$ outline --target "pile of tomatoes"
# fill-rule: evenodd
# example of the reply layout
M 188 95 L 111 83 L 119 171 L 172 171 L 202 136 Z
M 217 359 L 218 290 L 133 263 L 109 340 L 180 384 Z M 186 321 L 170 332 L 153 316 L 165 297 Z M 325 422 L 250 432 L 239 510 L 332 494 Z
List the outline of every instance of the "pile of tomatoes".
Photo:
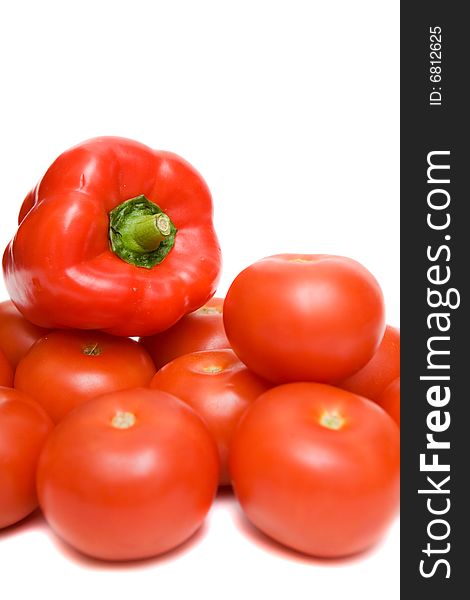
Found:
M 77 550 L 100 559 L 125 560 L 145 558 L 169 551 L 185 541 L 199 528 L 211 506 L 219 486 L 231 485 L 247 518 L 267 535 L 295 550 L 315 556 L 334 557 L 357 553 L 378 541 L 397 512 L 399 496 L 399 331 L 385 324 L 384 299 L 378 283 L 367 269 L 350 258 L 326 255 L 284 254 L 261 259 L 238 274 L 224 299 L 213 299 L 220 273 L 220 249 L 212 221 L 212 199 L 207 185 L 195 168 L 179 156 L 119 137 L 100 137 L 83 142 L 61 154 L 26 197 L 20 209 L 18 230 L 3 254 L 3 279 L 12 300 L 0 304 L 0 528 L 13 525 L 39 506 L 53 531 Z
M 159 334 L 135 340 L 95 331 L 47 330 L 29 323 L 9 301 L 0 304 L 0 429 L 0 528 L 13 525 L 39 506 L 52 529 L 77 550 L 100 559 L 129 560 L 161 554 L 183 543 L 199 528 L 211 506 L 219 485 L 231 485 L 249 521 L 275 540 L 298 551 L 317 556 L 337 557 L 362 551 L 378 541 L 398 511 L 399 484 L 399 331 L 384 324 L 384 301 L 378 283 L 364 267 L 349 258 L 320 255 L 280 255 L 257 261 L 237 276 L 224 299 L 216 298 Z

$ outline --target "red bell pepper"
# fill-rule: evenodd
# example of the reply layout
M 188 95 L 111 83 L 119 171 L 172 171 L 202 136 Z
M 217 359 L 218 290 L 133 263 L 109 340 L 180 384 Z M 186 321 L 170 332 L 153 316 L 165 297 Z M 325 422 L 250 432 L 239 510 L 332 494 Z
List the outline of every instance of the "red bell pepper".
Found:
M 220 271 L 220 250 L 212 222 L 212 200 L 206 184 L 194 168 L 181 158 L 169 152 L 156 151 L 134 141 L 115 137 L 99 137 L 78 145 L 59 156 L 23 203 L 18 232 L 5 251 L 3 262 L 5 281 L 12 300 L 25 317 L 35 324 L 47 328 L 100 329 L 116 335 L 149 335 L 166 329 L 187 313 L 199 308 L 214 294 Z

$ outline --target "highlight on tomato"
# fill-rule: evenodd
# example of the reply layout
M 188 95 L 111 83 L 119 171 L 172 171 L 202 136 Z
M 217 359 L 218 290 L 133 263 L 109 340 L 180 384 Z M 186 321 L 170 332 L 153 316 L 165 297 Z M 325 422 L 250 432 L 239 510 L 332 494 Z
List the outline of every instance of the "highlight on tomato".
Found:
M 349 376 L 361 368 L 370 360 L 380 344 L 385 328 L 383 296 L 379 284 L 370 272 L 356 261 L 342 256 L 298 254 L 282 254 L 262 259 L 249 266 L 235 278 L 226 296 L 223 311 L 226 334 L 234 351 L 251 370 L 274 383 L 309 381 L 333 383 Z
M 142 337 L 138 340 L 146 348 L 153 360 L 157 370 L 172 360 L 178 357 L 192 352 L 230 348 L 224 329 L 222 313 L 224 299 L 216 297 L 212 299 L 199 309 L 186 315 L 170 328 L 156 335 L 147 337 Z
M 171 393 L 192 407 L 205 421 L 218 447 L 221 464 L 220 485 L 230 484 L 228 469 L 228 455 L 233 432 L 244 411 L 264 392 L 271 387 L 269 383 L 250 371 L 230 349 L 196 352 L 178 357 L 160 369 L 152 379 L 151 387 Z
M 26 517 L 37 507 L 36 482 L 36 468 L 40 453 L 47 437 L 53 428 L 53 424 L 44 409 L 20 391 L 0 386 L 0 529 L 14 524 Z
M 47 521 L 55 533 L 78 551 L 96 558 L 108 560 L 129 560 L 150 557 L 169 551 L 190 538 L 201 525 L 213 501 L 219 477 L 219 463 L 217 449 L 202 419 L 187 405 L 165 392 L 140 388 L 104 395 L 77 407 L 55 429 L 49 438 L 40 457 L 37 479 L 39 502 Z
M 297 551 L 319 557 L 340 557 L 363 551 L 379 541 L 397 514 L 399 503 L 399 429 L 390 416 L 374 402 L 333 386 L 316 383 L 291 383 L 272 388 L 259 397 L 243 415 L 233 436 L 230 454 L 230 471 L 235 492 L 246 516 L 256 527 L 275 540 Z
M 28 394 L 43 406 L 56 424 L 74 407 L 94 397 L 110 392 L 140 386 L 147 386 L 155 372 L 155 367 L 150 357 L 143 347 L 129 338 L 119 338 L 102 332 L 90 331 L 55 331 L 49 333 L 35 344 L 19 363 L 15 375 L 15 387 Z

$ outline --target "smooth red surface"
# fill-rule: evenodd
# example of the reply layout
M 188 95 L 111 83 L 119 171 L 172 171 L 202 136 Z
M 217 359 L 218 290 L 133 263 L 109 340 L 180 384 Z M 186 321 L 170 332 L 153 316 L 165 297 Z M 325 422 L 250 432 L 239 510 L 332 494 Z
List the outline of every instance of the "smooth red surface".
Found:
M 199 528 L 211 505 L 217 488 L 219 469 L 217 449 L 203 421 L 185 404 L 164 392 L 139 388 L 101 396 L 76 409 L 56 427 L 41 455 L 37 480 L 40 505 L 49 524 L 58 535 L 79 551 L 97 558 L 111 560 L 128 560 L 149 557 L 168 551 L 185 541 Z M 135 416 L 135 423 L 126 430 L 113 427 L 113 420 L 118 413 L 129 413 Z
M 334 382 L 349 376 L 367 363 L 379 346 L 385 329 L 383 296 L 380 287 L 372 274 L 356 261 L 345 257 L 325 255 L 283 254 L 263 259 L 251 265 L 238 275 L 229 289 L 224 305 L 224 322 L 227 336 L 235 353 L 250 369 L 272 382 L 307 381 Z
M 230 349 L 197 352 L 178 357 L 159 370 L 152 380 L 151 387 L 173 394 L 191 406 L 205 421 L 217 444 L 221 461 L 220 485 L 230 484 L 228 470 L 228 453 L 233 432 L 241 416 L 254 400 L 271 386 L 265 381 L 247 369 Z
M 32 512 L 37 506 L 36 486 L 35 480 L 38 457 L 48 435 L 53 430 L 53 423 L 42 408 L 23 393 L 10 388 L 0 387 L 0 529 L 18 522 Z
M 230 470 L 235 492 L 248 519 L 262 531 L 284 545 L 307 554 L 322 557 L 339 557 L 365 550 L 380 539 L 397 513 L 399 504 L 399 430 L 391 418 L 375 403 L 335 387 L 316 383 L 292 383 L 273 388 L 258 398 L 242 417 L 233 437 L 230 458 Z M 331 429 L 321 424 L 326 414 L 335 415 L 343 421 L 340 429 Z
M 376 401 L 394 420 L 400 427 L 400 376 L 392 382 L 389 385 L 377 399 Z
M 13 386 L 14 373 L 13 369 L 7 358 L 0 348 L 0 386 L 11 387 Z
M 19 361 L 26 353 L 35 342 L 46 334 L 49 330 L 34 325 L 24 318 L 11 301 L 5 301 L 0 303 L 0 346 L 13 368 L 16 368 Z
M 376 400 L 384 391 L 391 381 L 400 376 L 400 330 L 391 326 L 387 326 L 383 338 L 377 351 L 368 363 L 360 370 L 348 378 L 338 383 L 339 387 L 365 397 L 372 400 Z
M 158 369 L 177 357 L 193 352 L 229 348 L 230 345 L 225 334 L 222 315 L 224 298 L 213 298 L 199 309 L 185 316 L 169 329 L 153 336 L 140 338 L 139 342 L 143 344 L 151 356 Z
M 184 315 L 203 305 L 215 292 L 220 270 L 220 250 L 212 222 L 212 200 L 207 186 L 200 175 L 189 163 L 172 153 L 153 150 L 138 142 L 116 137 L 101 137 L 86 141 L 63 153 L 51 166 L 37 186 L 25 199 L 21 212 L 18 232 L 5 251 L 3 265 L 6 286 L 14 303 L 27 319 L 40 326 L 50 328 L 102 329 L 114 334 L 130 336 L 149 335 L 168 328 Z M 150 269 L 135 267 L 118 258 L 110 249 L 108 235 L 110 211 L 123 202 L 142 194 L 155 203 L 170 217 L 178 230 L 174 247 L 160 264 Z
M 42 405 L 55 422 L 60 421 L 72 408 L 102 394 L 129 388 L 148 385 L 155 372 L 155 368 L 151 359 L 143 347 L 131 339 L 115 337 L 101 332 L 89 331 L 56 331 L 48 334 L 36 343 L 20 362 L 17 368 L 15 378 L 15 387 L 27 393 Z M 99 354 L 95 355 L 87 355 L 90 349 Z

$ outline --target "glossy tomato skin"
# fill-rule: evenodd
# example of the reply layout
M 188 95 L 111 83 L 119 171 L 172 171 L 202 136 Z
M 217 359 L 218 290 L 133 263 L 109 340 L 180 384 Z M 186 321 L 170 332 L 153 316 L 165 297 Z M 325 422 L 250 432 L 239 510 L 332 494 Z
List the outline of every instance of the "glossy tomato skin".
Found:
M 394 420 L 400 427 L 400 377 L 398 377 L 388 385 L 381 395 L 377 399 L 376 401 Z
M 13 385 L 14 373 L 10 363 L 5 355 L 0 348 L 0 386 L 10 387 Z
M 349 258 L 326 255 L 281 254 L 263 259 L 251 265 L 238 275 L 229 289 L 224 305 L 224 322 L 227 336 L 234 351 L 249 368 L 263 377 L 275 383 L 298 381 L 334 382 L 349 376 L 369 361 L 379 344 L 385 330 L 383 296 L 377 281 L 362 265 Z
M 13 368 L 15 368 L 20 360 L 37 340 L 47 334 L 48 330 L 37 326 L 27 321 L 17 309 L 11 301 L 5 301 L 0 303 L 0 346 Z
M 155 390 L 136 388 L 103 396 L 78 407 L 57 426 L 41 454 L 37 480 L 40 505 L 49 524 L 58 535 L 82 553 L 104 560 L 131 560 L 154 556 L 172 549 L 185 541 L 199 528 L 211 505 L 216 491 L 219 472 L 217 449 L 205 425 L 192 409 L 171 395 Z
M 399 430 L 391 418 L 373 402 L 329 385 L 313 383 L 292 383 L 273 388 L 258 398 L 243 416 L 235 432 L 231 447 L 230 468 L 235 492 L 249 520 L 262 531 L 284 545 L 306 554 L 322 557 L 337 557 L 353 554 L 366 549 L 378 541 L 397 512 L 399 501 Z
M 376 400 L 384 391 L 391 382 L 400 375 L 400 330 L 391 326 L 387 326 L 382 340 L 376 352 L 368 363 L 360 370 L 348 378 L 338 383 L 338 386 L 353 393 L 364 396 L 369 399 Z
M 228 469 L 228 456 L 231 439 L 235 428 L 241 416 L 254 400 L 272 386 L 247 369 L 230 349 L 195 352 L 176 358 L 158 371 L 152 380 L 151 387 L 171 393 L 192 407 L 205 421 L 218 447 L 221 464 L 220 485 L 230 484 Z
M 146 348 L 158 369 L 177 357 L 193 352 L 229 348 L 230 345 L 226 337 L 222 318 L 223 298 L 213 298 L 200 309 L 185 316 L 173 326 L 166 330 L 153 336 L 140 338 L 139 342 Z
M 94 397 L 110 392 L 140 386 L 148 385 L 156 370 L 151 359 L 143 347 L 131 339 L 115 337 L 101 332 L 71 331 L 56 331 L 48 334 L 36 343 L 20 362 L 15 375 L 15 387 L 27 393 L 43 406 L 56 424 L 74 407 Z
M 40 452 L 49 434 L 53 428 L 53 423 L 43 409 L 24 394 L 13 389 L 0 387 L 0 529 L 16 523 L 32 512 L 37 506 L 37 500 L 35 480 L 36 468 Z

